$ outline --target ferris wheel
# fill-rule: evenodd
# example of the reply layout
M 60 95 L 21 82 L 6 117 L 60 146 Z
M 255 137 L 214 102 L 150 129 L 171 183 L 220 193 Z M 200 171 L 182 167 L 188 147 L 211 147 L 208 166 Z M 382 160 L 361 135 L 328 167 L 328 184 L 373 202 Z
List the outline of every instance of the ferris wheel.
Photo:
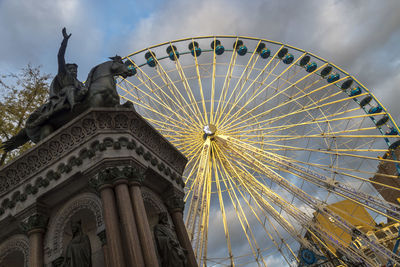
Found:
M 389 218 L 400 223 L 400 206 L 385 201 L 372 186 L 369 178 L 374 176 L 379 162 L 396 162 L 396 159 L 380 158 L 399 137 L 399 129 L 386 109 L 370 91 L 352 76 L 333 64 L 313 54 L 286 44 L 256 38 L 229 36 L 206 36 L 171 41 L 149 47 L 126 56 L 126 62 L 137 74 L 126 79 L 118 78 L 119 96 L 134 103 L 136 110 L 146 119 L 189 159 L 184 175 L 186 195 L 185 222 L 199 266 L 264 266 L 277 261 L 296 266 L 301 260 L 300 247 L 317 257 L 322 254 L 315 243 L 340 259 L 339 254 L 351 260 L 373 266 L 375 264 L 369 256 L 344 241 L 342 235 L 327 231 L 313 219 L 316 213 L 324 215 L 352 237 L 357 233 L 354 222 L 346 219 L 350 216 L 324 207 L 342 200 L 348 200 L 364 207 L 374 219 Z M 359 233 L 357 237 L 366 246 L 389 261 L 400 262 L 399 257 L 389 249 Z M 397 174 L 385 176 L 397 179 Z M 304 238 L 307 232 L 313 238 Z

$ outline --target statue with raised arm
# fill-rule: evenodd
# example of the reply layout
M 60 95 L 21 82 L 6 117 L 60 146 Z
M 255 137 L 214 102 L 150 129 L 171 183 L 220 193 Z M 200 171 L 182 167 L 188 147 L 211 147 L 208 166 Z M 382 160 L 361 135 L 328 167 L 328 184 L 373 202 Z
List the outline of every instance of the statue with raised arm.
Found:
M 49 101 L 38 108 L 29 116 L 25 123 L 25 127 L 8 140 L 3 142 L 0 147 L 7 151 L 11 151 L 30 141 L 37 143 L 42 140 L 61 127 L 89 108 L 108 107 L 120 107 L 132 109 L 133 105 L 130 101 L 121 105 L 119 96 L 116 87 L 116 81 L 114 77 L 119 77 L 126 78 L 135 74 L 136 71 L 131 61 L 123 61 L 120 56 L 109 57 L 110 60 L 97 65 L 89 73 L 85 85 L 77 79 L 77 64 L 65 64 L 65 54 L 68 41 L 71 36 L 64 27 L 62 30 L 63 39 L 58 54 L 58 71 L 51 84 L 49 95 Z
M 82 82 L 77 79 L 77 72 L 78 66 L 74 63 L 65 64 L 65 54 L 68 41 L 72 34 L 67 35 L 66 28 L 62 29 L 63 38 L 58 54 L 58 71 L 51 84 L 50 89 L 50 93 L 49 98 L 51 105 L 50 109 L 58 111 L 65 108 L 68 109 L 73 110 L 76 103 L 83 99 L 87 91 L 87 89 Z

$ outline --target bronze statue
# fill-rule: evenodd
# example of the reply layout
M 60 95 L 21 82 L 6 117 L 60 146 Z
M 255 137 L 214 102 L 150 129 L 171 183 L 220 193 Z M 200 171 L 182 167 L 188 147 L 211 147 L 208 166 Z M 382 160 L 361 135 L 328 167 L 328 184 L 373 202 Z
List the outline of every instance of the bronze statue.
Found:
M 58 73 L 54 78 L 51 84 L 50 89 L 50 94 L 49 99 L 51 104 L 50 107 L 52 109 L 59 109 L 64 108 L 64 104 L 67 104 L 67 109 L 73 109 L 76 101 L 80 101 L 84 97 L 87 92 L 87 89 L 82 82 L 77 79 L 77 73 L 78 65 L 74 63 L 65 64 L 65 54 L 68 41 L 72 34 L 67 35 L 66 28 L 63 28 L 62 32 L 63 36 L 63 40 L 60 47 L 58 54 Z
M 91 254 L 91 248 L 90 241 L 87 235 L 82 232 L 81 221 L 71 222 L 71 228 L 73 236 L 67 247 L 64 260 L 62 267 L 92 267 Z
M 33 112 L 28 118 L 23 129 L 19 133 L 3 143 L 1 147 L 6 151 L 10 151 L 17 148 L 29 141 L 37 143 L 58 129 L 89 108 L 100 107 L 120 107 L 133 108 L 132 102 L 127 102 L 120 106 L 120 99 L 116 89 L 115 76 L 121 76 L 125 78 L 134 74 L 133 70 L 128 67 L 122 60 L 121 56 L 110 57 L 111 61 L 107 61 L 92 68 L 84 85 L 77 79 L 77 64 L 65 64 L 64 56 L 68 40 L 71 35 L 66 33 L 65 27 L 62 31 L 63 35 L 63 40 L 58 55 L 58 72 L 51 85 L 49 101 Z
M 158 252 L 161 262 L 161 267 L 183 267 L 187 266 L 186 256 L 185 251 L 180 245 L 173 230 L 169 227 L 167 213 L 163 212 L 159 214 L 159 222 L 154 228 L 154 234 L 157 246 Z

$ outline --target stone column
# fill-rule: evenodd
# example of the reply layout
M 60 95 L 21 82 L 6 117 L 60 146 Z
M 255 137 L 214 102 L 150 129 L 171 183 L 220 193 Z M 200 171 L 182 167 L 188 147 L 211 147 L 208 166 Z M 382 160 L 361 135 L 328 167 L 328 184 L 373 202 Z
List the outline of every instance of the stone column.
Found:
M 105 267 L 111 267 L 110 265 L 110 261 L 108 253 L 109 253 L 108 250 L 106 234 L 105 230 L 102 231 L 97 234 L 101 242 L 102 246 L 103 253 L 104 259 Z
M 102 202 L 104 219 L 106 230 L 106 237 L 108 241 L 109 245 L 109 251 L 110 263 L 111 267 L 122 267 L 126 266 L 122 249 L 122 244 L 120 231 L 119 226 L 119 222 L 117 213 L 117 209 L 114 196 L 114 193 L 111 185 L 106 184 L 99 187 Z
M 44 261 L 44 256 L 43 239 L 47 223 L 47 217 L 41 214 L 34 214 L 27 219 L 24 223 L 23 221 L 21 225 L 23 229 L 27 234 L 29 239 L 29 254 L 28 265 L 31 267 L 43 267 Z
M 119 220 L 117 211 L 117 207 L 113 189 L 112 181 L 114 177 L 110 169 L 107 169 L 99 172 L 98 177 L 90 180 L 91 185 L 97 189 L 100 193 L 103 208 L 103 212 L 106 234 L 108 250 L 109 261 L 110 267 L 125 267 L 126 265 L 124 255 L 122 248 L 122 243 Z
M 122 225 L 122 229 L 125 237 L 127 247 L 126 248 L 128 259 L 130 266 L 144 266 L 144 263 L 141 246 L 138 234 L 132 206 L 130 199 L 129 191 L 128 186 L 128 181 L 125 176 L 121 176 L 116 180 L 114 182 L 115 191 L 116 195 L 119 213 Z M 116 168 L 115 167 L 114 171 L 122 172 Z
M 136 222 L 143 253 L 143 255 L 146 266 L 159 266 L 159 265 L 150 227 L 147 216 L 142 196 L 141 187 L 144 177 L 139 171 L 131 168 L 130 170 L 124 169 L 128 171 L 128 175 L 130 182 L 130 194 Z
M 194 253 L 183 219 L 183 215 L 184 203 L 183 199 L 184 193 L 173 189 L 171 188 L 172 194 L 168 196 L 166 200 L 169 213 L 175 226 L 176 235 L 182 247 L 187 250 L 187 262 L 189 267 L 198 267 L 198 265 Z

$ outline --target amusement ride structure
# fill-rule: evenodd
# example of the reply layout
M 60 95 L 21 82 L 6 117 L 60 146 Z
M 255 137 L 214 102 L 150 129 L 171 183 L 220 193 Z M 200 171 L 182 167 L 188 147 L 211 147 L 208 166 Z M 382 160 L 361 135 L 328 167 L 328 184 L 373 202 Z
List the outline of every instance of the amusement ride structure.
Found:
M 183 39 L 163 43 L 140 50 L 125 57 L 126 62 L 136 74 L 126 79 L 118 78 L 119 96 L 134 103 L 135 109 L 188 158 L 184 179 L 186 184 L 186 199 L 185 222 L 199 266 L 264 266 L 271 262 L 285 262 L 289 265 L 296 265 L 304 260 L 300 249 L 307 251 L 309 257 L 323 257 L 322 249 L 344 264 L 348 261 L 361 263 L 367 266 L 376 266 L 375 262 L 361 250 L 343 240 L 342 235 L 327 231 L 313 219 L 316 214 L 324 216 L 345 233 L 388 261 L 400 263 L 400 258 L 396 252 L 369 238 L 356 228 L 357 224 L 325 206 L 347 199 L 366 209 L 376 222 L 389 220 L 400 223 L 400 205 L 383 200 L 372 184 L 398 190 L 392 186 L 369 180 L 376 174 L 378 164 L 383 162 L 394 163 L 399 170 L 396 156 L 381 158 L 394 147 L 399 137 L 399 129 L 390 114 L 372 93 L 354 77 L 335 65 L 314 54 L 289 45 L 257 38 L 226 36 L 208 36 Z M 398 174 L 383 176 L 397 180 Z M 312 238 L 305 238 L 306 232 Z

